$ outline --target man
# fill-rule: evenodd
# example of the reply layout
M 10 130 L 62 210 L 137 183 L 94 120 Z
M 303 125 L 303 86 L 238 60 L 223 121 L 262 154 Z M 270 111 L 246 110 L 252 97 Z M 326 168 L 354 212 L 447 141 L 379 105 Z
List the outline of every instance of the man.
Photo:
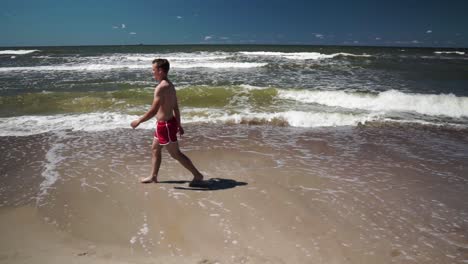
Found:
M 203 187 L 204 183 L 203 176 L 195 167 L 189 158 L 180 151 L 177 139 L 177 133 L 184 134 L 184 131 L 180 123 L 180 113 L 177 100 L 175 87 L 167 77 L 170 66 L 169 62 L 165 59 L 155 59 L 152 63 L 153 76 L 159 83 L 155 89 L 153 102 L 151 108 L 140 118 L 131 122 L 131 127 L 135 129 L 139 124 L 148 120 L 156 115 L 157 122 L 152 147 L 152 168 L 151 175 L 145 178 L 140 179 L 141 183 L 147 183 L 158 182 L 158 174 L 162 158 L 161 151 L 164 145 L 172 157 L 178 161 L 193 174 L 193 179 L 190 184 L 191 187 Z

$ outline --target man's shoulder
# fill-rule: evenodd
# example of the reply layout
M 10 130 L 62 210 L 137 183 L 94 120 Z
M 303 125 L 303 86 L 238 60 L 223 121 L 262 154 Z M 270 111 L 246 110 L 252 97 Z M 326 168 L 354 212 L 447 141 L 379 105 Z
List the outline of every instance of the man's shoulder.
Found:
M 171 83 L 167 81 L 161 81 L 156 87 L 155 89 L 158 90 L 165 90 L 165 89 L 173 87 L 172 83 Z

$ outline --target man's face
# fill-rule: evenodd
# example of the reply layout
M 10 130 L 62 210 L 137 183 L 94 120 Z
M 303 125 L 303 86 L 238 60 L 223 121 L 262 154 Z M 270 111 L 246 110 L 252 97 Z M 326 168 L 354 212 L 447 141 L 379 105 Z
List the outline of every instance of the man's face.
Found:
M 159 81 L 160 79 L 162 69 L 161 71 L 160 67 L 159 69 L 156 64 L 153 64 L 152 67 L 153 75 L 155 79 Z

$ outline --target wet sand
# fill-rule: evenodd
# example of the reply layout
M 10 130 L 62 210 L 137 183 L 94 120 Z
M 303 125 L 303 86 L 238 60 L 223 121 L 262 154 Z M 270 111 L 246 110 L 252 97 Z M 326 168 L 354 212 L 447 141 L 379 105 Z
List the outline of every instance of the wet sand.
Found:
M 232 125 L 211 125 L 207 128 L 199 125 L 188 125 L 181 144 L 183 150 L 209 179 L 214 179 L 213 190 L 192 190 L 187 185 L 192 176 L 164 151 L 159 184 L 140 184 L 137 178 L 149 175 L 151 130 L 112 130 L 100 132 L 77 132 L 67 131 L 24 137 L 1 137 L 0 234 L 0 263 L 62 263 L 70 260 L 74 263 L 459 263 L 468 262 L 468 170 L 466 163 L 468 156 L 468 132 L 462 131 L 415 127 L 372 126 L 348 128 L 304 129 L 283 127 Z

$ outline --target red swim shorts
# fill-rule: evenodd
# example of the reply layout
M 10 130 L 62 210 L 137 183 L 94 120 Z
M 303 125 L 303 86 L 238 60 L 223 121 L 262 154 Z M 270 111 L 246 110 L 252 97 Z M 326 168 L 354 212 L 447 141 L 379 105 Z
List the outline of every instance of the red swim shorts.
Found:
M 157 121 L 154 137 L 158 139 L 160 145 L 166 145 L 172 142 L 177 142 L 177 138 L 178 126 L 177 121 L 174 116 L 173 118 L 167 121 Z

